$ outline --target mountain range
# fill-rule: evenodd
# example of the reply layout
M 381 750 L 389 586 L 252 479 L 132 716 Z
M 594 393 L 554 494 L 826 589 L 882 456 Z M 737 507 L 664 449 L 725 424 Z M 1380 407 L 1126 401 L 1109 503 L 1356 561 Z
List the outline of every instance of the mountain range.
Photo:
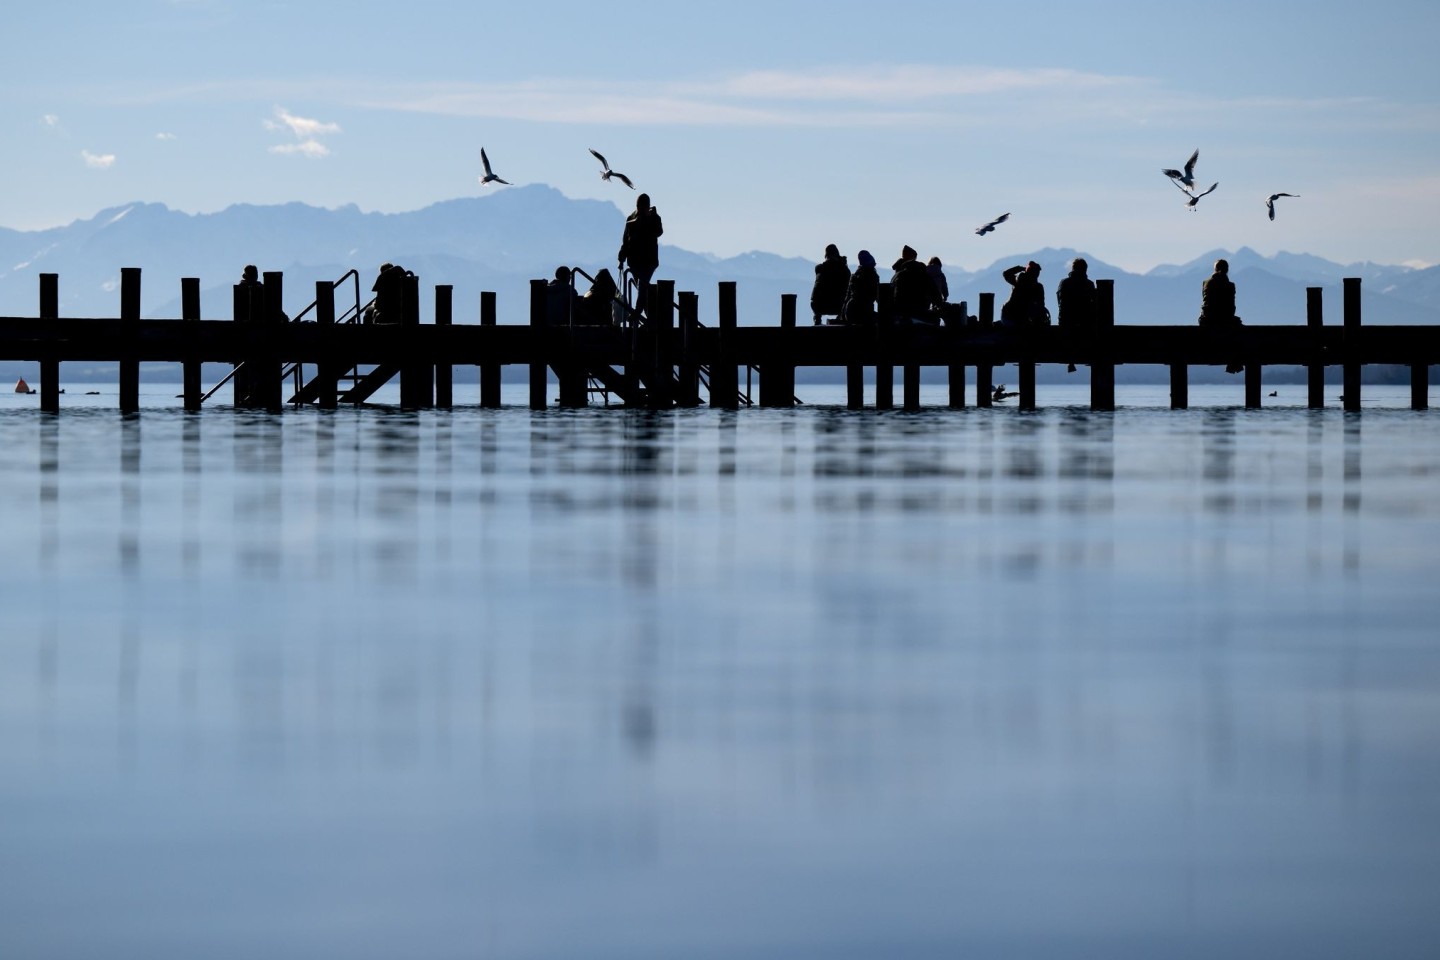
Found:
M 420 275 L 423 317 L 428 320 L 434 284 L 453 284 L 457 323 L 477 322 L 480 291 L 496 290 L 501 323 L 525 323 L 529 278 L 548 278 L 561 263 L 592 272 L 614 265 L 625 214 L 610 202 L 572 199 L 547 186 L 531 184 L 478 197 L 443 201 L 416 211 L 395 214 L 367 213 L 352 205 L 329 210 L 296 203 L 268 206 L 236 205 L 212 214 L 187 214 L 158 203 L 131 203 L 61 227 L 36 231 L 0 230 L 0 316 L 35 315 L 39 272 L 59 274 L 62 316 L 117 316 L 119 268 L 142 267 L 142 314 L 151 317 L 179 316 L 180 277 L 200 277 L 204 318 L 229 318 L 231 287 L 247 263 L 285 272 L 285 308 L 292 316 L 313 299 L 314 282 L 358 270 L 363 298 L 381 261 L 396 262 Z M 1195 323 L 1201 283 L 1218 256 L 1229 258 L 1240 311 L 1247 324 L 1304 322 L 1307 286 L 1325 287 L 1326 323 L 1340 323 L 1340 279 L 1362 277 L 1364 318 L 1369 323 L 1440 324 L 1440 266 L 1424 269 L 1366 263 L 1340 265 L 1308 254 L 1280 253 L 1267 258 L 1250 249 L 1209 251 L 1184 264 L 1158 266 L 1142 274 L 1129 273 L 1090 253 L 1050 248 L 1007 256 L 976 272 L 947 267 L 952 301 L 967 300 L 974 314 L 981 290 L 1005 296 L 1004 267 L 1034 259 L 1051 296 L 1074 256 L 1086 256 L 1092 277 L 1116 280 L 1116 323 Z M 781 293 L 799 293 L 799 322 L 806 324 L 814 261 L 756 251 L 725 258 L 662 244 L 659 277 L 675 279 L 678 289 L 699 292 L 703 322 L 713 323 L 716 281 L 737 280 L 741 324 L 777 324 Z M 671 222 L 667 239 L 684 237 L 684 224 Z M 884 280 L 891 256 L 876 251 Z M 816 237 L 817 259 L 828 238 Z

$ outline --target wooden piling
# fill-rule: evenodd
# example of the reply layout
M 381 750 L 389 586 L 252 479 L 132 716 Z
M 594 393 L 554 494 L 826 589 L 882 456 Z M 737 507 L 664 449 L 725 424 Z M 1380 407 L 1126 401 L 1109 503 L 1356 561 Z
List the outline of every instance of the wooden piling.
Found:
M 878 287 L 877 310 L 875 333 L 875 409 L 893 409 L 894 368 L 891 358 L 894 325 L 893 289 L 890 283 L 880 283 Z
M 1361 364 L 1359 360 L 1361 321 L 1361 278 L 1343 278 L 1343 336 L 1346 358 L 1343 368 L 1344 392 L 1344 410 L 1358 412 L 1361 408 Z
M 40 360 L 40 409 L 45 412 L 59 413 L 59 360 L 52 357 L 47 357 Z M 42 273 L 39 277 L 39 319 L 58 319 L 58 274 L 50 273 Z
M 788 293 L 781 296 L 780 345 L 772 357 L 761 369 L 760 386 L 760 406 L 765 407 L 792 407 L 794 402 L 795 371 L 792 345 L 796 326 L 797 294 Z
M 1018 375 L 1019 410 L 1036 410 L 1036 364 L 1032 359 L 1023 358 L 1017 363 Z
M 1250 409 L 1260 409 L 1262 405 L 1262 365 L 1251 358 L 1246 362 L 1244 371 L 1245 387 L 1245 408 Z
M 1307 292 L 1307 325 L 1312 343 L 1310 349 L 1311 354 L 1307 369 L 1307 406 L 1311 409 L 1321 409 L 1324 405 L 1324 383 L 1325 367 L 1323 346 L 1321 340 L 1323 333 L 1323 287 L 1308 287 Z
M 722 409 L 736 409 L 739 405 L 738 367 L 735 349 L 735 339 L 737 324 L 736 282 L 732 281 L 720 281 L 717 288 L 718 338 L 715 363 L 710 369 L 710 406 Z
M 659 280 L 653 286 L 647 304 L 647 326 L 651 327 L 652 343 L 650 355 L 652 359 L 652 371 L 650 375 L 649 392 L 650 405 L 654 409 L 668 409 L 673 406 L 675 391 L 675 374 L 672 347 L 675 337 L 675 292 L 673 280 Z
M 283 273 L 278 271 L 267 271 L 262 274 L 263 282 L 259 360 L 257 380 L 251 382 L 258 393 L 254 406 L 274 412 L 284 410 L 283 396 L 282 363 L 279 353 L 278 342 L 282 326 L 288 322 L 283 310 Z
M 960 409 L 966 406 L 965 392 L 966 384 L 966 374 L 960 345 L 962 327 L 951 327 L 947 322 L 945 333 L 946 352 L 950 358 L 948 366 L 948 406 L 953 409 Z M 967 317 L 968 303 L 962 300 L 958 305 L 957 314 L 962 318 Z
M 988 361 L 976 364 L 976 406 L 989 409 L 993 404 L 993 367 Z M 984 334 L 993 333 L 995 293 L 991 292 L 981 292 L 979 303 L 978 324 Z
M 420 409 L 432 407 L 434 402 L 434 364 L 424 362 L 416 357 L 416 344 L 419 339 L 417 329 L 420 324 L 420 314 L 419 277 L 409 273 L 405 278 L 402 294 L 402 316 L 399 333 L 404 339 L 401 365 L 400 402 L 402 407 L 410 409 Z
M 699 310 L 697 293 L 682 290 L 678 295 L 680 332 L 679 384 L 677 390 L 676 403 L 681 406 L 691 407 L 700 406 L 700 390 L 698 353 L 699 349 Z
M 1428 364 L 1422 362 L 1410 364 L 1411 392 L 1411 410 L 1424 410 L 1428 408 L 1428 374 L 1429 368 Z
M 434 406 L 443 409 L 453 408 L 453 366 L 442 358 L 434 365 Z M 453 285 L 437 285 L 435 289 L 435 309 L 434 322 L 437 327 L 451 328 L 453 319 Z
M 1170 397 L 1172 409 L 1188 409 L 1188 364 L 1181 362 L 1173 362 L 1169 365 L 1170 383 Z
M 545 359 L 546 333 L 548 319 L 546 281 L 542 279 L 531 279 L 530 284 L 530 304 L 529 321 L 531 329 L 531 360 L 529 364 L 529 407 L 533 410 L 543 410 L 547 408 L 548 394 L 548 364 Z
M 1114 314 L 1114 279 L 1100 279 L 1096 283 L 1095 329 L 1092 339 L 1091 390 L 1091 407 L 1096 410 L 1115 410 L 1115 369 L 1113 349 Z
M 139 412 L 139 326 L 141 295 L 141 268 L 121 268 L 121 314 L 122 354 L 119 364 L 119 411 L 125 414 Z
M 253 301 L 254 285 L 243 283 L 233 285 L 232 317 L 233 323 L 245 325 L 246 334 L 254 334 L 251 328 L 258 306 Z M 235 367 L 231 378 L 233 396 L 232 405 L 237 408 L 248 405 L 250 392 L 249 383 L 253 368 L 247 366 L 248 355 L 242 355 L 231 360 Z
M 490 362 L 479 364 L 480 390 L 480 404 L 482 408 L 492 409 L 501 407 L 502 365 Z M 482 291 L 480 302 L 480 326 L 485 327 L 494 327 L 497 323 L 496 293 L 492 291 Z
M 184 409 L 188 411 L 200 411 L 203 393 L 202 372 L 203 365 L 201 357 L 191 357 L 182 362 L 182 392 Z M 199 323 L 201 316 L 200 277 L 190 277 L 181 279 L 181 320 L 191 324 Z
M 336 317 L 334 286 L 330 281 L 319 280 L 315 284 L 316 320 L 322 343 L 328 344 L 333 341 Z M 338 408 L 338 380 L 344 370 L 334 360 L 323 360 L 317 364 L 317 377 L 319 385 L 317 404 L 321 409 L 332 410 Z

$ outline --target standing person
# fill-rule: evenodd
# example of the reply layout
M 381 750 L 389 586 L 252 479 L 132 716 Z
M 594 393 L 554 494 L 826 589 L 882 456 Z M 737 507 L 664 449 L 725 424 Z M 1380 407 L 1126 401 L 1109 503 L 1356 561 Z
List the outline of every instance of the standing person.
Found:
M 875 257 L 867 250 L 860 250 L 857 255 L 858 266 L 850 278 L 843 308 L 843 319 L 846 324 L 859 325 L 873 324 L 875 319 L 875 309 L 879 283 Z
M 622 274 L 627 261 L 638 286 L 636 311 L 644 314 L 651 279 L 658 266 L 658 239 L 663 233 L 663 224 L 657 209 L 653 208 L 648 194 L 642 193 L 637 198 L 635 211 L 626 220 L 621 246 L 618 253 L 618 264 Z
M 1045 304 L 1045 295 L 1043 286 L 1039 281 L 1041 266 L 1033 260 L 1024 265 L 1011 267 L 1004 271 L 1003 277 L 1012 287 L 1011 294 L 1002 308 L 1001 319 L 1002 325 L 1012 327 L 1023 327 L 1048 325 L 1050 321 L 1049 311 Z
M 1216 330 L 1234 330 L 1242 326 L 1242 321 L 1236 313 L 1236 287 L 1228 276 L 1228 261 L 1222 258 L 1215 261 L 1213 274 L 1202 283 L 1202 307 L 1198 322 L 1201 327 Z M 1245 368 L 1242 364 L 1232 362 L 1226 366 L 1226 373 L 1239 373 Z
M 1095 283 L 1088 277 L 1088 263 L 1082 258 L 1074 258 L 1069 275 L 1060 282 L 1057 289 L 1058 325 L 1065 333 L 1066 339 L 1075 342 L 1093 330 L 1096 295 Z M 1067 364 L 1067 372 L 1075 372 L 1075 364 Z
M 810 301 L 815 326 L 820 325 L 822 316 L 839 316 L 842 312 L 851 274 L 847 259 L 839 253 L 837 246 L 833 243 L 826 246 L 823 261 L 814 267 L 815 278 Z

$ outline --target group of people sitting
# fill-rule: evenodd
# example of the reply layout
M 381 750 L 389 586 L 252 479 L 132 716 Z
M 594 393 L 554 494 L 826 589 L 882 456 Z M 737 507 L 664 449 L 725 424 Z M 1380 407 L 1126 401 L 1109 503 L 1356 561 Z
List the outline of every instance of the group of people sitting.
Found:
M 859 264 L 853 272 L 835 244 L 827 245 L 824 258 L 816 267 L 810 303 L 815 324 L 867 325 L 876 323 L 879 280 L 874 256 L 864 249 L 857 254 Z M 892 319 L 904 323 L 962 325 L 972 320 L 964 314 L 963 305 L 949 303 L 949 288 L 940 259 L 934 256 L 922 264 L 915 250 L 906 244 L 892 268 Z M 1013 289 L 1001 312 L 1001 325 L 1009 327 L 1045 326 L 1051 324 L 1043 286 L 1039 281 L 1040 265 L 1032 261 L 1025 265 L 1008 268 L 1002 276 Z M 1077 258 L 1056 293 L 1062 327 L 1086 328 L 1094 321 L 1095 285 L 1089 278 L 1087 261 Z

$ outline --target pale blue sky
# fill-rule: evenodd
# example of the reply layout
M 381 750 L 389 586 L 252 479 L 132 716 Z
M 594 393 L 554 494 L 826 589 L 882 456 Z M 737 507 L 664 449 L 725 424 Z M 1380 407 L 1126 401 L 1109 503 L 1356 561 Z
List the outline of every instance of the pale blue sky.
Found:
M 0 225 L 25 229 L 61 224 L 136 199 L 201 213 L 237 203 L 301 202 L 395 212 L 493 189 L 476 183 L 482 144 L 502 177 L 632 206 L 633 193 L 599 180 L 592 145 L 655 197 L 672 244 L 725 255 L 756 249 L 815 258 L 829 241 L 848 253 L 867 246 L 887 263 L 904 243 L 968 269 L 1037 246 L 1074 246 L 1133 270 L 1189 259 L 1214 247 L 1307 251 L 1340 261 L 1440 262 L 1440 6 L 1431 2 L 998 4 L 752 3 L 350 3 L 205 0 L 57 3 L 8 10 L 0 103 L 6 146 Z M 1197 179 L 1221 184 L 1192 214 L 1159 168 L 1178 165 L 1200 147 Z M 1280 190 L 1303 195 L 1266 220 L 1263 197 Z M 972 228 L 1007 210 L 1013 219 L 983 239 Z

